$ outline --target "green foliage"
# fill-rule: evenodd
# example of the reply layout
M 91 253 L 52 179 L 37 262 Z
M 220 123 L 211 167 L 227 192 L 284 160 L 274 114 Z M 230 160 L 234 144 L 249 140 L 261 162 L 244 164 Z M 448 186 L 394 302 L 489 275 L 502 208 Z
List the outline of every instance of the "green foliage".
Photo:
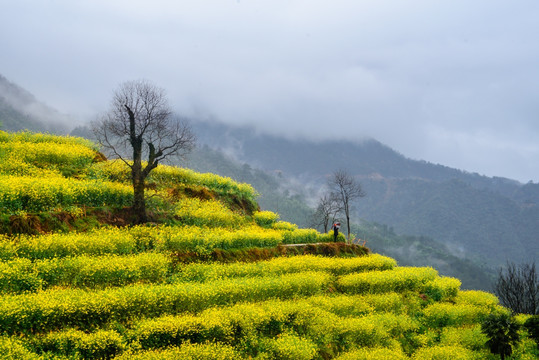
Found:
M 56 355 L 70 356 L 74 357 L 79 356 L 85 359 L 108 359 L 121 353 L 124 349 L 124 343 L 122 338 L 117 332 L 110 330 L 100 330 L 88 334 L 79 330 L 69 329 L 63 331 L 49 334 L 37 339 L 35 346 L 38 352 L 50 352 Z
M 32 144 L 46 143 L 47 144 L 63 144 L 72 147 L 81 146 L 93 149 L 93 150 L 97 151 L 97 145 L 91 141 L 80 137 L 76 137 L 61 135 L 57 135 L 46 133 L 39 133 L 28 131 L 22 131 L 10 133 L 4 131 L 0 131 L 0 142 L 8 142 Z
M 463 304 L 457 304 L 445 303 L 435 303 L 426 307 L 423 312 L 426 325 L 433 329 L 438 328 L 442 328 L 448 326 L 458 326 L 471 325 L 475 323 L 480 322 L 491 313 L 491 309 L 479 306 Z
M 291 246 L 278 245 L 275 247 L 251 247 L 239 249 L 227 249 L 229 250 L 213 249 L 211 252 L 197 253 L 190 251 L 182 251 L 174 252 L 175 263 L 212 262 L 224 263 L 241 262 L 251 262 L 267 260 L 279 257 L 306 255 L 316 255 L 328 257 L 352 257 L 368 255 L 369 253 L 368 249 L 357 245 L 341 243 L 318 243 L 316 244 L 295 244 Z
M 28 259 L 20 258 L 0 263 L 0 292 L 9 292 L 13 293 L 26 292 L 31 292 L 55 286 L 64 286 L 90 288 L 98 288 L 114 286 L 123 286 L 134 283 L 160 283 L 165 281 L 167 275 L 171 268 L 172 258 L 159 253 L 142 253 L 136 255 L 120 256 L 116 255 L 90 256 L 85 255 L 74 257 L 45 259 L 32 262 Z
M 347 352 L 335 358 L 335 360 L 377 360 L 381 359 L 388 360 L 404 360 L 409 358 L 404 354 L 400 348 L 385 348 L 375 347 L 373 348 L 364 348 Z
M 270 211 L 260 211 L 253 214 L 253 217 L 255 221 L 259 226 L 267 228 L 271 227 L 276 223 L 279 218 L 279 215 Z
M 426 348 L 422 348 L 417 351 L 412 358 L 414 360 L 472 360 L 476 359 L 479 360 L 479 357 L 470 350 L 458 345 L 443 345 L 441 346 L 435 346 Z
M 176 281 L 199 281 L 204 282 L 235 277 L 249 277 L 275 275 L 303 272 L 306 271 L 321 271 L 328 272 L 334 275 L 342 275 L 351 273 L 371 271 L 381 269 L 390 269 L 397 265 L 393 259 L 374 254 L 368 256 L 348 258 L 326 258 L 318 256 L 300 256 L 276 258 L 269 261 L 263 261 L 247 264 L 243 263 L 221 264 L 199 263 L 184 265 L 179 268 L 180 272 L 175 276 Z
M 434 280 L 437 275 L 436 269 L 428 268 L 399 267 L 392 270 L 382 271 L 373 271 L 366 273 L 360 273 L 347 275 L 340 278 L 337 284 L 341 290 L 354 293 L 380 293 L 398 291 L 398 292 L 409 291 L 416 291 L 422 288 L 426 282 Z
M 234 360 L 241 359 L 241 355 L 231 346 L 222 344 L 208 343 L 198 344 L 184 343 L 177 347 L 171 347 L 164 350 L 156 350 L 137 352 L 128 352 L 114 359 L 119 360 L 166 360 L 171 359 L 194 360 Z
M 313 229 L 299 229 L 292 231 L 287 231 L 283 233 L 283 244 L 303 244 L 323 242 L 329 240 L 323 235 L 322 235 Z
M 536 316 L 531 316 L 525 321 L 524 326 L 528 333 L 528 336 L 532 339 L 539 345 L 539 315 L 534 315 Z
M 454 278 L 444 277 L 438 277 L 433 280 L 425 284 L 422 290 L 429 298 L 435 301 L 443 301 L 451 300 L 455 299 L 458 294 L 461 284 L 460 280 Z
M 311 340 L 303 338 L 291 333 L 284 333 L 277 336 L 276 338 L 265 341 L 262 346 L 262 351 L 271 354 L 273 358 L 287 360 L 307 360 L 314 359 L 317 352 L 317 346 Z
M 0 262 L 0 293 L 11 292 L 15 293 L 28 291 L 32 292 L 42 288 L 43 284 L 43 280 L 33 270 L 33 265 L 30 260 L 22 258 L 23 259 L 17 259 L 7 262 Z
M 297 274 L 284 275 L 276 277 L 248 278 L 233 279 L 205 284 L 183 283 L 168 285 L 141 285 L 96 291 L 86 291 L 74 289 L 53 290 L 31 294 L 3 296 L 0 300 L 0 331 L 11 334 L 40 332 L 57 329 L 66 326 L 76 326 L 86 329 L 101 325 L 112 320 L 123 322 L 142 316 L 154 316 L 169 312 L 188 311 L 199 311 L 211 306 L 228 304 L 240 301 L 253 301 L 271 298 L 288 298 L 301 295 L 305 296 L 320 293 L 329 283 L 330 277 L 323 273 L 305 272 Z
M 11 176 L 0 176 L 0 204 L 5 212 L 13 214 L 23 212 L 38 212 L 49 211 L 83 205 L 83 206 L 100 207 L 110 203 L 120 207 L 129 205 L 132 200 L 132 192 L 129 187 L 121 184 L 91 180 L 74 180 L 61 177 L 51 178 L 45 183 L 42 178 Z
M 478 306 L 486 307 L 492 310 L 498 308 L 499 301 L 497 297 L 493 294 L 482 291 L 474 290 L 466 290 L 462 291 L 459 291 L 456 298 L 456 304 L 468 304 Z
M 282 230 L 264 229 L 257 226 L 246 226 L 235 229 L 188 226 L 136 226 L 128 228 L 105 228 L 82 233 L 55 233 L 37 236 L 31 235 L 24 235 L 14 238 L 0 235 L 0 258 L 8 260 L 18 256 L 30 259 L 48 259 L 56 257 L 64 257 L 84 255 L 97 255 L 114 254 L 121 255 L 134 254 L 150 250 L 154 250 L 166 252 L 173 251 L 188 251 L 203 254 L 208 254 L 215 249 L 229 250 L 234 249 L 243 249 L 255 247 L 275 247 L 280 244 L 289 243 L 317 243 L 325 240 L 324 236 L 311 229 Z
M 22 359 L 35 360 L 39 359 L 38 355 L 32 352 L 26 347 L 22 341 L 14 337 L 0 336 L 0 352 L 2 359 L 9 360 L 18 360 Z
M 519 331 L 519 326 L 515 320 L 508 312 L 497 314 L 492 314 L 486 317 L 486 318 L 481 324 L 482 332 L 488 337 L 487 344 L 490 350 L 494 354 L 499 354 L 503 360 L 506 356 L 510 356 L 513 352 L 513 347 L 517 345 L 520 340 L 518 329 Z

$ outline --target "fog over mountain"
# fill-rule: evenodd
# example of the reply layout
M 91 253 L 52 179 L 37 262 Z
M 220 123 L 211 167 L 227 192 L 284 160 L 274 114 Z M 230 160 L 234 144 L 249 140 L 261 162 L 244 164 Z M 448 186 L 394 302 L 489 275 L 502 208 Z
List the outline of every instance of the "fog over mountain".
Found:
M 522 182 L 539 181 L 539 111 L 537 99 L 539 79 L 539 21 L 539 2 L 532 0 L 500 1 L 492 0 L 434 2 L 425 0 L 413 0 L 405 2 L 340 0 L 330 1 L 253 1 L 247 0 L 185 1 L 78 1 L 59 0 L 55 1 L 4 1 L 0 15 L 1 73 L 59 111 L 87 121 L 107 107 L 113 90 L 123 81 L 145 78 L 166 89 L 173 105 L 181 114 L 193 118 L 217 118 L 229 124 L 253 125 L 262 132 L 301 139 L 328 140 L 373 138 L 406 156 L 481 174 L 516 179 Z
M 60 133 L 67 134 L 77 122 L 71 116 L 63 114 L 36 99 L 33 95 L 24 89 L 10 81 L 0 74 L 0 122 L 2 123 L 3 129 L 11 131 L 18 131 L 26 129 L 36 131 Z

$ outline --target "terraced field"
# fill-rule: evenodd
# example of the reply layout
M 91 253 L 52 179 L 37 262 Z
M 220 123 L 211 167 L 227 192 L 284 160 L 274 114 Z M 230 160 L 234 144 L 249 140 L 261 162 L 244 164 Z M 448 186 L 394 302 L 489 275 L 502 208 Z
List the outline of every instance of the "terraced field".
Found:
M 494 295 L 478 291 L 460 291 L 460 280 L 441 276 L 432 268 L 399 267 L 393 259 L 369 252 L 367 248 L 332 244 L 332 234 L 321 234 L 311 229 L 298 229 L 295 225 L 278 221 L 278 214 L 258 210 L 254 188 L 211 174 L 198 174 L 186 169 L 159 166 L 152 176 L 150 190 L 152 210 L 163 215 L 147 226 L 119 227 L 98 221 L 97 213 L 120 213 L 131 201 L 128 172 L 123 163 L 107 161 L 86 140 L 28 133 L 10 134 L 0 132 L 0 199 L 4 232 L 0 237 L 0 357 L 8 359 L 340 359 L 496 359 L 485 346 L 486 338 L 480 331 L 480 323 L 488 314 L 505 312 Z M 519 359 L 536 359 L 537 345 L 525 337 L 514 356 Z M 66 225 L 59 230 L 46 223 L 47 218 L 66 219 Z M 288 249 L 284 244 L 309 244 Z M 87 220 L 96 215 L 95 224 Z

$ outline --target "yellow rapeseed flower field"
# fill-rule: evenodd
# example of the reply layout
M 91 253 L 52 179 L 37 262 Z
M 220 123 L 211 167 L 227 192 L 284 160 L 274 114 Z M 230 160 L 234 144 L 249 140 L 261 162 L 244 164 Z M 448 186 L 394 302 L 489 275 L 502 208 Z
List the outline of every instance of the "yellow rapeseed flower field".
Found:
M 394 259 L 379 254 L 330 256 L 294 255 L 284 251 L 267 260 L 223 263 L 217 260 L 182 262 L 181 254 L 196 254 L 190 259 L 212 259 L 212 254 L 243 253 L 245 249 L 266 248 L 286 249 L 285 244 L 313 244 L 333 241 L 332 234 L 322 234 L 313 229 L 300 229 L 294 224 L 280 221 L 277 213 L 258 208 L 256 191 L 252 186 L 212 174 L 201 174 L 185 168 L 159 165 L 148 178 L 153 210 L 168 210 L 167 221 L 144 225 L 120 227 L 102 224 L 77 231 L 51 232 L 44 229 L 37 235 L 3 233 L 0 237 L 0 358 L 15 359 L 259 359 L 363 359 L 367 360 L 492 359 L 485 345 L 486 337 L 481 331 L 481 321 L 490 314 L 506 312 L 494 295 L 481 291 L 461 290 L 459 279 L 441 276 L 431 267 L 399 267 Z M 133 199 L 129 168 L 123 161 L 105 161 L 96 145 L 84 139 L 26 132 L 11 134 L 0 131 L 0 204 L 5 221 L 33 213 L 44 214 L 67 211 L 82 217 L 86 208 L 127 207 Z M 539 356 L 536 344 L 522 331 L 523 342 L 514 350 L 514 358 L 529 359 Z

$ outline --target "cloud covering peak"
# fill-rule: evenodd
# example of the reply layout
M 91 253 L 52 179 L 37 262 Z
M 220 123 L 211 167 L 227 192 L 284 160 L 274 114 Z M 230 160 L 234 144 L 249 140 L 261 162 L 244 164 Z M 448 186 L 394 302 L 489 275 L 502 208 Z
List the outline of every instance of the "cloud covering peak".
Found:
M 539 181 L 539 109 L 537 98 L 539 83 L 539 24 L 539 3 L 532 0 L 500 1 L 461 1 L 441 2 L 413 0 L 407 2 L 338 0 L 332 1 L 165 1 L 23 1 L 7 4 L 0 16 L 0 39 L 7 56 L 0 59 L 3 74 L 61 111 L 89 117 L 107 107 L 113 89 L 122 81 L 146 78 L 167 89 L 171 101 L 182 115 L 197 117 L 213 117 L 236 124 L 255 124 L 263 131 L 317 139 L 374 137 L 408 156 L 484 174 Z

